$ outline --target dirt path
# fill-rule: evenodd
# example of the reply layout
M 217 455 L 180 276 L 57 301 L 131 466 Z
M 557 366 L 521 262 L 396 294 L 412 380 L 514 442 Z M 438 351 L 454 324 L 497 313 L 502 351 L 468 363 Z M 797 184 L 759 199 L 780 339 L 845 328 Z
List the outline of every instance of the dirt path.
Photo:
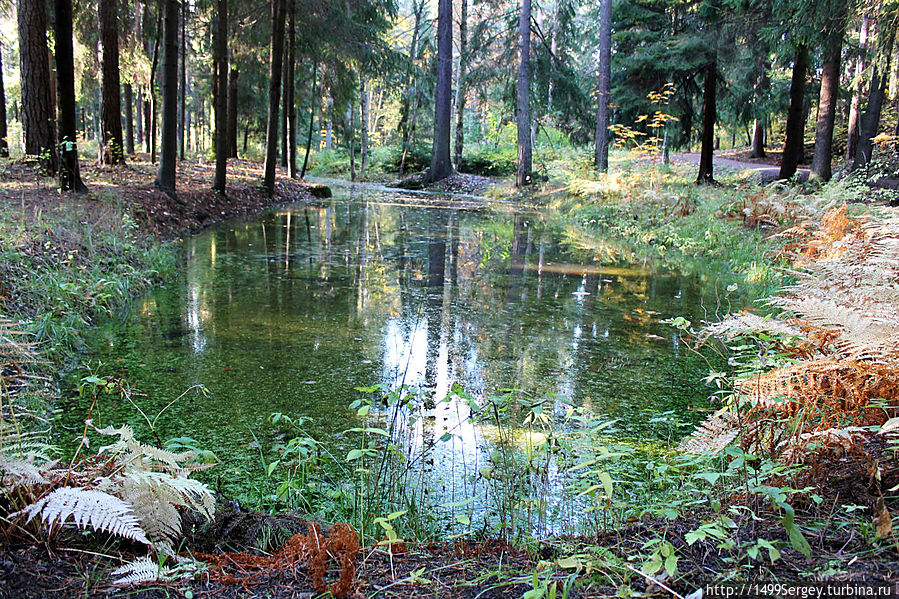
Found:
M 757 162 L 752 162 L 737 160 L 715 156 L 714 161 L 715 168 L 720 168 L 734 170 L 750 170 L 759 173 L 762 182 L 767 183 L 777 180 L 779 176 L 780 167 L 776 165 Z M 673 160 L 687 164 L 699 165 L 701 155 L 698 153 L 682 153 L 671 156 Z M 807 181 L 809 176 L 809 169 L 805 168 L 801 168 L 797 170 L 797 175 L 800 181 Z

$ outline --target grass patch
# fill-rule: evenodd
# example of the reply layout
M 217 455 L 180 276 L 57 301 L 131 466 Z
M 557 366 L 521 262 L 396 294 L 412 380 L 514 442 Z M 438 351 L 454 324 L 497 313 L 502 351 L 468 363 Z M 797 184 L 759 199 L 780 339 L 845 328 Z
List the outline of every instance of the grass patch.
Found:
M 146 236 L 137 226 L 126 201 L 111 194 L 101 193 L 94 197 L 62 195 L 52 198 L 16 202 L 0 201 L 0 315 L 25 323 L 42 346 L 42 356 L 60 365 L 73 355 L 96 316 L 111 313 L 116 307 L 126 305 L 132 297 L 174 273 L 177 262 L 173 246 Z

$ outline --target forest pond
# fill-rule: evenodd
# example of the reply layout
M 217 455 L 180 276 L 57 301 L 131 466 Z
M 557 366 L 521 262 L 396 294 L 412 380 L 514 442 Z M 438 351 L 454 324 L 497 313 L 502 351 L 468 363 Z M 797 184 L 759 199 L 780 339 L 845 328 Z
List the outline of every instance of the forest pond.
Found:
M 82 363 L 101 374 L 127 378 L 139 394 L 134 399 L 151 419 L 190 386 L 205 385 L 210 395 L 191 393 L 164 410 L 157 423 L 162 438 L 191 437 L 221 461 L 207 478 L 234 496 L 253 493 L 285 432 L 271 423 L 273 413 L 309 418 L 302 428 L 336 456 L 353 447 L 346 429 L 362 426 L 351 403 L 362 395 L 356 388 L 375 385 L 421 389 L 425 400 L 407 432 L 417 447 L 448 438 L 426 461 L 432 487 L 440 486 L 450 499 L 489 448 L 492 432 L 468 419 L 470 406 L 449 392 L 456 383 L 475 401 L 514 387 L 525 398 L 557 398 L 616 421 L 604 433 L 645 445 L 678 439 L 701 417 L 690 408 L 707 408 L 710 391 L 701 384 L 709 365 L 680 340 L 677 329 L 660 321 L 680 315 L 698 321 L 714 308 L 715 287 L 690 276 L 631 261 L 629 252 L 612 244 L 583 243 L 575 229 L 510 204 L 338 187 L 334 198 L 283 207 L 211 229 L 185 240 L 185 263 L 179 279 L 136 300 L 127 314 L 111 319 L 91 333 Z M 94 416 L 94 425 L 130 423 L 145 440 L 150 431 L 127 402 L 103 400 Z M 70 394 L 60 416 L 64 439 L 79 437 L 88 405 L 73 391 L 85 368 L 70 374 Z

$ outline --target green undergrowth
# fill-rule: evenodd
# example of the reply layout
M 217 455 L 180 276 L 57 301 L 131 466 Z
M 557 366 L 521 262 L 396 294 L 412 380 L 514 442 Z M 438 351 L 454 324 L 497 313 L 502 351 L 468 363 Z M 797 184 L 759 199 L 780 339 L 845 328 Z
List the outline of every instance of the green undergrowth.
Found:
M 132 297 L 173 275 L 177 264 L 177 253 L 172 244 L 160 242 L 141 231 L 131 216 L 128 204 L 120 198 L 102 192 L 93 197 L 60 195 L 50 201 L 0 204 L 0 316 L 23 323 L 35 336 L 42 357 L 58 368 L 79 350 L 82 336 L 88 331 L 96 317 L 127 305 Z
M 581 228 L 588 237 L 626 241 L 632 258 L 660 260 L 664 264 L 717 283 L 720 289 L 737 284 L 747 298 L 758 298 L 772 294 L 793 280 L 784 270 L 788 265 L 778 254 L 787 241 L 776 233 L 805 219 L 819 218 L 824 206 L 852 199 L 857 192 L 847 185 L 834 184 L 818 190 L 760 184 L 750 173 L 719 172 L 717 186 L 695 185 L 695 167 L 687 165 L 661 165 L 632 154 L 613 153 L 609 173 L 598 177 L 593 173 L 590 158 L 585 155 L 556 169 L 553 180 L 564 186 L 564 193 L 556 193 L 549 201 L 550 208 Z

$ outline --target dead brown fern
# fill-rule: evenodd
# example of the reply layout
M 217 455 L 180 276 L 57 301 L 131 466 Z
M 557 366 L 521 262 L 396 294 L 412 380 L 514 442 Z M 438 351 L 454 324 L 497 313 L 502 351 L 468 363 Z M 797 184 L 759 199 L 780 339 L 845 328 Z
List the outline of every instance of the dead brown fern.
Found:
M 722 418 L 720 412 L 709 419 L 681 447 L 690 451 L 719 451 L 734 438 L 746 449 L 765 453 L 788 463 L 802 463 L 826 472 L 827 466 L 850 456 L 859 466 L 872 463 L 864 447 L 871 434 L 857 428 L 882 424 L 899 411 L 899 219 L 853 218 L 844 205 L 826 212 L 819 228 L 803 237 L 797 230 L 790 230 L 798 241 L 790 248 L 796 267 L 797 283 L 767 302 L 785 311 L 781 316 L 762 318 L 747 315 L 733 316 L 711 327 L 699 339 L 717 337 L 727 341 L 750 330 L 796 334 L 795 351 L 785 352 L 796 362 L 737 381 L 729 410 L 740 414 L 739 418 Z
M 246 587 L 260 581 L 261 577 L 280 571 L 295 571 L 299 564 L 305 564 L 314 589 L 318 593 L 330 593 L 336 597 L 346 597 L 352 589 L 356 578 L 356 562 L 360 548 L 358 535 L 348 523 L 336 523 L 326 535 L 316 523 L 309 523 L 307 534 L 295 534 L 279 551 L 272 555 L 259 555 L 244 553 L 199 554 L 194 557 L 214 566 L 211 577 L 222 582 L 241 583 Z M 325 580 L 332 562 L 338 569 L 337 579 L 329 584 Z

